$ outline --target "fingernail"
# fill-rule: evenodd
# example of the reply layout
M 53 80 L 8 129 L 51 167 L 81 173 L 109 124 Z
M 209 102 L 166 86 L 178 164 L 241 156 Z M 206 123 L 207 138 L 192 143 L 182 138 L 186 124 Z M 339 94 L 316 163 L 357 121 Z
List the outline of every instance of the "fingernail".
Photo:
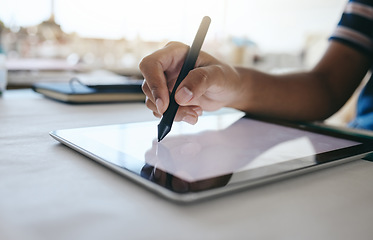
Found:
M 163 112 L 162 111 L 163 107 L 163 103 L 162 99 L 158 98 L 155 103 L 157 108 L 158 113 L 162 114 Z
M 187 115 L 183 117 L 182 121 L 186 122 L 192 125 L 196 124 L 197 120 L 196 118 L 190 115 Z
M 184 87 L 182 87 L 176 94 L 175 96 L 176 100 L 179 104 L 183 104 L 187 103 L 192 99 L 193 95 L 193 94 L 188 88 Z

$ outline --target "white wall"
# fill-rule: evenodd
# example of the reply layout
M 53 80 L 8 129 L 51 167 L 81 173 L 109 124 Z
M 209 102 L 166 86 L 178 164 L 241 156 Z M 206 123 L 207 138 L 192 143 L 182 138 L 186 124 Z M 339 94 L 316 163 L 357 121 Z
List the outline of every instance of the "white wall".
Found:
M 157 41 L 166 39 L 170 40 L 191 41 L 202 16 L 210 15 L 212 19 L 212 24 L 207 38 L 220 40 L 230 36 L 246 37 L 256 41 L 263 52 L 291 52 L 298 51 L 303 46 L 306 34 L 320 32 L 328 34 L 332 32 L 338 21 L 347 0 L 156 0 L 55 0 L 55 11 L 56 21 L 61 25 L 62 29 L 68 32 L 77 32 L 83 36 L 113 38 L 133 38 L 140 37 L 146 40 L 153 40 Z M 49 18 L 51 5 L 51 0 L 0 0 L 0 19 L 7 25 L 15 26 L 19 25 L 24 26 L 34 25 Z

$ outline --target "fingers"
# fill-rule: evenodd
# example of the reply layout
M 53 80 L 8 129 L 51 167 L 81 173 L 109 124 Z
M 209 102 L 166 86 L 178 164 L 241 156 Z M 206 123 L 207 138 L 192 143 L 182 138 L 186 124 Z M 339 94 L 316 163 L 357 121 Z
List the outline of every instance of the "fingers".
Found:
M 211 66 L 201 67 L 197 68 L 189 72 L 188 76 L 185 79 L 180 85 L 178 89 L 175 94 L 175 99 L 178 104 L 182 106 L 195 105 L 202 106 L 204 110 L 211 111 L 220 108 L 224 99 L 220 94 L 224 91 L 225 79 L 221 66 L 217 65 L 209 65 Z
M 157 107 L 155 103 L 155 100 L 151 91 L 147 83 L 146 84 L 146 80 L 144 80 L 142 87 L 142 89 L 146 97 L 145 103 L 148 108 L 153 111 L 154 116 L 160 118 L 162 114 L 162 111 L 157 110 L 162 108 L 162 106 L 160 106 L 159 101 L 158 104 L 160 107 Z
M 139 67 L 145 79 L 143 86 L 143 90 L 149 100 L 153 102 L 156 107 L 158 114 L 162 114 L 166 110 L 169 103 L 169 93 L 173 86 L 183 63 L 188 50 L 188 46 L 180 43 L 173 42 L 168 44 L 163 48 L 148 56 L 143 59 L 139 65 Z
M 214 89 L 214 86 L 218 86 L 221 85 L 221 80 L 225 77 L 221 66 L 219 62 L 211 56 L 204 52 L 201 52 L 197 61 L 196 65 L 197 67 L 190 71 L 185 79 L 181 83 L 178 89 L 175 94 L 175 99 L 179 105 L 201 105 L 202 103 L 200 98 L 208 92 Z M 204 105 L 204 110 L 206 110 L 205 107 Z
M 214 111 L 219 109 L 222 107 L 227 106 L 237 98 L 237 93 L 241 91 L 242 85 L 240 76 L 237 70 L 233 67 L 227 64 L 224 64 L 205 52 L 201 52 L 199 57 L 197 60 L 196 68 L 189 72 L 186 78 L 182 81 L 175 94 L 175 99 L 178 104 L 182 106 L 196 105 L 201 106 L 204 111 Z
M 178 122 L 179 121 L 183 121 L 193 125 L 197 123 L 198 119 L 198 117 L 202 115 L 202 108 L 198 106 L 183 106 L 185 107 L 180 106 L 174 120 Z M 146 105 L 149 109 L 153 111 L 153 115 L 158 118 L 162 118 L 162 115 L 158 113 L 156 105 L 151 101 L 147 99 L 146 104 Z
M 232 98 L 232 91 L 227 90 L 232 84 L 232 79 L 234 79 L 234 71 L 232 67 L 223 64 L 205 52 L 201 52 L 196 63 L 196 68 L 189 72 L 186 78 L 182 81 L 175 94 L 175 100 L 180 106 L 174 121 L 184 121 L 192 124 L 196 123 L 203 110 L 211 111 L 216 110 L 224 106 L 229 99 Z M 173 42 L 168 44 L 163 48 L 144 58 L 139 65 L 141 71 L 145 79 L 142 87 L 143 91 L 147 97 L 146 101 L 146 105 L 153 113 L 157 117 L 161 117 L 168 107 L 169 101 L 169 95 L 178 76 L 185 59 L 188 50 L 188 46 L 180 43 Z
M 202 108 L 199 106 L 180 106 L 177 113 L 175 117 L 175 121 L 183 121 L 193 125 L 197 123 L 198 119 L 198 117 L 202 115 Z
M 184 121 L 189 123 L 193 125 L 197 123 L 198 119 L 198 117 L 202 115 L 202 108 L 199 106 L 180 106 L 177 113 L 175 117 L 175 121 Z M 162 115 L 159 111 L 154 99 L 150 93 L 150 90 L 146 84 L 145 83 L 145 87 L 143 84 L 143 90 L 144 92 L 147 96 L 145 103 L 147 107 L 148 108 L 152 111 L 154 116 L 160 118 L 162 117 Z

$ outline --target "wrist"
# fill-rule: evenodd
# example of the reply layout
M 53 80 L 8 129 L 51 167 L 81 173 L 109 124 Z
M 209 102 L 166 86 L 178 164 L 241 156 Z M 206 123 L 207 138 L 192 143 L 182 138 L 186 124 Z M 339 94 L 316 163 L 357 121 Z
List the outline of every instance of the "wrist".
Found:
M 250 85 L 251 83 L 250 70 L 246 68 L 238 67 L 234 67 L 233 70 L 233 74 L 231 78 L 230 78 L 233 83 L 231 83 L 232 88 L 232 98 L 227 107 L 229 107 L 248 112 L 249 106 L 250 101 L 249 100 L 250 95 L 249 90 L 251 89 Z

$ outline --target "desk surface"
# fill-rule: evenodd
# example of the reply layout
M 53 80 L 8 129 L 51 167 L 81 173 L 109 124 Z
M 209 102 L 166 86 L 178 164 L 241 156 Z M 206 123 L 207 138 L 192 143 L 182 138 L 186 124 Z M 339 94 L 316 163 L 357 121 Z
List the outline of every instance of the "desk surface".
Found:
M 190 205 L 180 205 L 172 203 L 150 192 L 79 154 L 59 144 L 48 135 L 49 131 L 57 129 L 91 126 L 150 120 L 155 119 L 142 103 L 124 104 L 68 105 L 48 100 L 28 90 L 9 90 L 0 100 L 0 239 L 136 239 L 339 239 L 370 239 L 373 235 L 373 163 L 361 160 L 286 180 L 250 189 L 245 191 Z

